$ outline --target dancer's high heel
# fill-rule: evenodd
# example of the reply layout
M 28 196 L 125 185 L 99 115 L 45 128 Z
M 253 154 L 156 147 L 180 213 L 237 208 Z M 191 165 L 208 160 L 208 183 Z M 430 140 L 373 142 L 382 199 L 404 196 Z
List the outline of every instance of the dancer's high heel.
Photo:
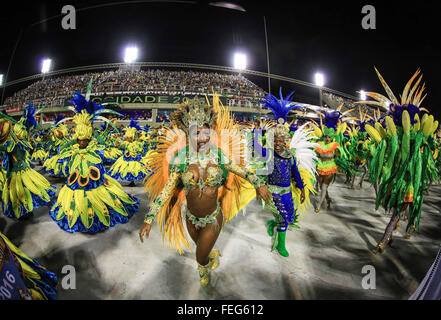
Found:
M 212 250 L 209 255 L 209 266 L 211 270 L 215 270 L 219 265 L 219 258 L 221 255 L 219 251 L 220 250 Z

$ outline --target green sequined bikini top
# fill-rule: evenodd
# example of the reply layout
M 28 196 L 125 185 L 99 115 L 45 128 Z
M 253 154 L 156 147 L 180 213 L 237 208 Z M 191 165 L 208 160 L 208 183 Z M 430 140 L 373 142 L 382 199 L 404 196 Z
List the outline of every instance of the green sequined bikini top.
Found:
M 186 152 L 176 156 L 173 162 L 172 169 L 173 169 L 182 173 L 181 179 L 184 187 L 187 191 L 191 189 L 200 188 L 202 195 L 202 192 L 205 187 L 221 187 L 228 176 L 228 172 L 220 160 L 222 157 L 221 150 L 211 149 L 209 154 L 207 155 L 188 156 L 188 146 Z M 198 164 L 199 167 L 206 170 L 206 176 L 205 181 L 202 177 L 203 175 L 200 169 L 198 173 L 188 167 L 192 164 Z M 179 164 L 177 163 L 176 159 L 180 159 Z
M 223 171 L 220 167 L 216 166 L 209 166 L 206 171 L 206 175 L 207 175 L 205 180 L 202 179 L 200 172 L 199 175 L 199 179 L 197 179 L 197 174 L 196 176 L 194 170 L 189 170 L 183 174 L 181 178 L 186 189 L 193 189 L 198 187 L 202 189 L 202 188 L 207 187 L 220 187 L 223 183 Z

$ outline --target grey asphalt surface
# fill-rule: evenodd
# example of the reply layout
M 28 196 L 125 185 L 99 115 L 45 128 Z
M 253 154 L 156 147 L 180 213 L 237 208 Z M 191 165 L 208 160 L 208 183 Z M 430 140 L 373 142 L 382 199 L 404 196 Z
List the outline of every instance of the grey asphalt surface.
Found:
M 410 240 L 404 239 L 405 223 L 401 223 L 393 244 L 383 255 L 373 255 L 371 251 L 381 237 L 389 219 L 382 209 L 376 211 L 374 207 L 374 190 L 367 181 L 361 189 L 352 190 L 344 184 L 341 176 L 328 190 L 333 202 L 331 209 L 315 213 L 312 207 L 300 220 L 300 229 L 288 231 L 287 246 L 290 256 L 286 259 L 271 249 L 273 240 L 266 233 L 266 221 L 271 218 L 271 213 L 254 200 L 225 227 L 215 246 L 222 254 L 219 268 L 211 273 L 211 284 L 205 289 L 200 288 L 194 250 L 183 255 L 170 251 L 167 244 L 163 244 L 158 226 L 154 225 L 149 239 L 142 244 L 138 235 L 148 204 L 141 183 L 132 188 L 123 182 L 125 190 L 141 199 L 140 211 L 126 224 L 117 226 L 97 234 L 70 234 L 60 229 L 50 217 L 48 207 L 40 208 L 34 212 L 34 217 L 24 222 L 18 222 L 0 215 L 0 228 L 7 237 L 28 255 L 36 259 L 59 276 L 59 299 L 277 299 L 408 299 L 415 290 L 435 259 L 441 243 L 441 186 L 432 186 L 425 198 L 419 232 Z M 75 267 L 76 289 L 62 289 L 63 276 L 62 270 L 66 264 Z M 375 267 L 375 289 L 366 290 L 362 288 L 363 268 L 366 264 Z M 51 182 L 60 190 L 65 180 L 50 178 Z

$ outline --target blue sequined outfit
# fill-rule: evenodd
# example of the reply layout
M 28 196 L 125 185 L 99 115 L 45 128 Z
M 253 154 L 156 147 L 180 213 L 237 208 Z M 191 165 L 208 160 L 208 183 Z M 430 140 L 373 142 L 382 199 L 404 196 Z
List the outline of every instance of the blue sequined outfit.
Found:
M 283 157 L 272 151 L 272 156 L 273 162 L 268 162 L 273 164 L 272 172 L 268 175 L 268 186 L 270 191 L 276 190 L 279 192 L 272 192 L 273 202 L 277 210 L 278 214 L 274 214 L 277 222 L 277 231 L 282 232 L 286 231 L 288 225 L 294 223 L 296 219 L 296 214 L 293 203 L 291 181 L 294 180 L 298 188 L 303 189 L 304 185 L 297 167 L 295 157 L 292 155 L 288 158 Z M 262 155 L 266 157 L 267 149 L 263 149 Z
M 292 193 L 290 192 L 282 195 L 276 193 L 272 193 L 274 203 L 278 211 L 279 216 L 276 217 L 277 225 L 277 232 L 285 232 L 290 224 L 295 223 L 295 210 L 293 204 Z

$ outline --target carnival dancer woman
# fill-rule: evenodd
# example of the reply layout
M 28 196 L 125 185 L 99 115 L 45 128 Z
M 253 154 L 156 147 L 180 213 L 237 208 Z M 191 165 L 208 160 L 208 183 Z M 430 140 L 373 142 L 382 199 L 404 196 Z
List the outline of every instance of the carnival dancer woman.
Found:
M 77 92 L 71 101 L 74 107 L 67 107 L 77 114 L 72 118 L 75 125 L 75 133 L 73 138 L 77 143 L 63 151 L 59 159 L 68 161 L 68 177 L 66 183 L 60 191 L 57 201 L 50 211 L 50 215 L 60 228 L 70 233 L 81 232 L 94 233 L 105 230 L 119 223 L 124 224 L 139 210 L 139 199 L 124 192 L 120 184 L 105 173 L 103 162 L 104 157 L 103 152 L 104 146 L 98 144 L 93 138 L 93 121 L 99 119 L 113 125 L 109 120 L 100 115 L 104 113 L 116 113 L 106 109 L 101 105 L 97 105 Z
M 119 157 L 108 171 L 108 173 L 113 179 L 124 181 L 129 181 L 132 183 L 128 186 L 134 186 L 134 182 L 143 180 L 149 172 L 145 170 L 145 164 L 141 161 L 144 155 L 144 142 L 139 141 L 138 136 L 138 132 L 143 131 L 139 126 L 137 121 L 132 119 L 125 133 L 125 138 L 123 142 L 124 154 Z
M 351 189 L 354 189 L 355 176 L 362 173 L 359 171 L 360 166 L 363 171 L 359 184 L 361 189 L 363 185 L 364 179 L 368 171 L 368 164 L 371 159 L 371 147 L 373 143 L 367 133 L 365 129 L 366 124 L 375 122 L 373 118 L 368 115 L 367 112 L 363 113 L 359 107 L 359 117 L 356 121 L 355 126 L 348 126 L 348 134 L 350 138 L 346 143 L 348 146 L 348 150 L 351 156 L 350 160 L 353 173 L 350 178 Z
M 48 156 L 48 152 L 44 149 L 43 136 L 44 138 L 43 134 L 39 133 L 35 136 L 34 143 L 34 150 L 31 157 L 31 161 L 36 162 L 38 162 L 41 166 Z
M 320 115 L 320 128 L 314 124 L 314 134 L 319 138 L 318 145 L 316 148 L 316 152 L 319 158 L 316 169 L 319 176 L 318 181 L 321 191 L 320 198 L 315 210 L 316 213 L 320 212 L 322 204 L 326 197 L 328 210 L 333 200 L 329 197 L 328 191 L 329 185 L 334 181 L 336 173 L 338 172 L 340 167 L 345 171 L 350 171 L 350 155 L 346 149 L 342 145 L 346 139 L 345 134 L 347 127 L 347 121 L 356 119 L 352 117 L 343 117 L 355 109 L 352 109 L 341 112 L 343 105 L 342 103 L 336 110 L 325 109 Z M 322 121 L 322 116 L 324 116 L 324 124 Z
M 219 251 L 213 248 L 224 224 L 228 221 L 255 196 L 255 188 L 260 196 L 268 202 L 271 198 L 267 188 L 256 175 L 242 167 L 240 161 L 243 157 L 238 145 L 242 138 L 228 110 L 221 105 L 218 96 L 213 95 L 213 106 L 194 100 L 182 105 L 170 116 L 172 128 L 163 128 L 163 135 L 158 135 L 158 146 L 155 153 L 150 153 L 147 167 L 154 173 L 147 181 L 146 188 L 150 201 L 150 208 L 139 234 L 141 242 L 149 235 L 153 221 L 156 216 L 164 237 L 168 239 L 170 246 L 183 254 L 183 247 L 191 248 L 185 235 L 184 224 L 181 214 L 182 208 L 188 232 L 196 245 L 196 256 L 201 286 L 206 287 L 209 282 L 209 270 L 214 270 L 219 264 Z M 220 133 L 224 130 L 228 130 L 228 135 Z M 230 150 L 235 150 L 234 159 Z M 228 136 L 226 143 L 222 139 Z
M 115 135 L 117 132 L 114 128 L 107 123 L 101 124 L 101 131 L 95 130 L 94 135 L 99 143 L 105 146 L 104 153 L 104 160 L 103 165 L 111 165 L 124 153 L 118 148 L 119 142 L 115 139 Z M 116 124 L 117 120 L 116 118 L 111 120 L 114 126 Z
M 0 123 L 0 149 L 5 179 L 2 190 L 2 206 L 4 214 L 10 218 L 22 219 L 31 216 L 34 210 L 40 207 L 45 206 L 50 204 L 55 195 L 56 188 L 49 183 L 46 178 L 30 167 L 29 156 L 29 152 L 31 146 L 28 140 L 28 131 L 37 126 L 34 115 L 37 114 L 35 106 L 29 104 L 24 110 L 24 114 L 18 123 L 6 115 L 0 113 L 0 117 L 3 118 Z
M 49 134 L 50 140 L 47 147 L 48 149 L 48 156 L 44 162 L 41 171 L 46 174 L 58 177 L 67 177 L 66 170 L 67 163 L 60 160 L 59 156 L 65 148 L 69 147 L 73 143 L 69 138 L 69 134 L 68 130 L 66 126 L 63 122 L 64 116 L 58 115 L 55 121 L 53 126 L 49 129 Z
M 318 141 L 319 146 L 316 147 L 316 151 L 319 158 L 316 169 L 318 176 L 318 182 L 321 190 L 320 197 L 317 207 L 315 209 L 316 213 L 320 212 L 322 204 L 326 197 L 327 202 L 328 210 L 332 201 L 328 193 L 328 189 L 329 185 L 333 182 L 335 175 L 338 171 L 338 168 L 334 160 L 335 158 L 339 156 L 339 152 L 337 148 L 341 145 L 337 142 L 333 141 L 334 132 L 332 128 L 325 128 L 323 135 L 325 141 Z

